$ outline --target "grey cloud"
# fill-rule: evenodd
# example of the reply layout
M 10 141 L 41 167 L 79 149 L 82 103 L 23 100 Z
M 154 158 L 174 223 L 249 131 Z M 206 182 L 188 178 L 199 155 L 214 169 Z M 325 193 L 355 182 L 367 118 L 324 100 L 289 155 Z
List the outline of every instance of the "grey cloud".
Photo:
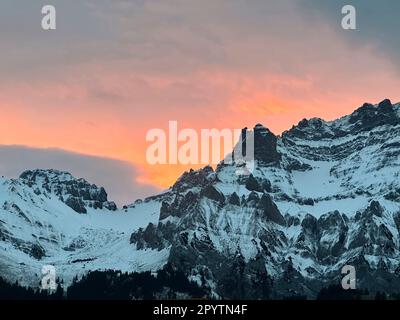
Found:
M 385 56 L 391 59 L 391 61 L 399 67 L 400 49 L 400 42 L 398 34 L 399 25 L 400 3 L 398 0 L 351 0 L 353 1 L 341 0 L 334 1 L 330 0 L 302 0 L 302 5 L 298 7 L 301 8 L 303 12 L 311 17 L 319 20 L 324 19 L 345 39 L 354 46 L 367 46 L 374 49 L 377 53 Z M 341 27 L 341 18 L 342 20 L 341 8 L 345 5 L 351 4 L 356 8 L 357 30 L 353 31 L 343 30 Z
M 63 72 L 64 68 L 77 63 L 94 61 L 109 63 L 123 61 L 123 68 L 134 72 L 180 74 L 201 70 L 205 66 L 225 67 L 230 69 L 243 68 L 258 70 L 278 71 L 305 73 L 308 64 L 312 64 L 316 58 L 328 55 L 334 48 L 334 43 L 330 43 L 321 29 L 322 24 L 328 24 L 343 39 L 376 43 L 381 51 L 392 50 L 395 54 L 399 54 L 399 43 L 397 35 L 397 15 L 400 10 L 400 3 L 396 1 L 351 0 L 358 10 L 359 31 L 355 32 L 344 32 L 340 29 L 341 7 L 347 1 L 315 0 L 282 0 L 278 1 L 254 0 L 187 1 L 177 0 L 154 1 L 100 0 L 67 1 L 57 0 L 51 1 L 57 8 L 58 26 L 55 32 L 45 32 L 40 29 L 40 8 L 42 1 L 3 0 L 0 5 L 0 32 L 2 39 L 1 67 L 11 78 L 21 73 L 28 77 L 47 75 L 51 77 Z M 291 65 L 290 59 L 299 49 L 305 65 Z M 309 52 L 303 47 L 310 47 Z M 273 43 L 273 48 L 267 43 Z
M 87 1 L 75 1 L 55 0 L 49 1 L 56 7 L 57 29 L 53 31 L 44 31 L 41 27 L 42 14 L 41 7 L 50 3 L 39 0 L 1 0 L 0 5 L 0 36 L 2 49 L 0 55 L 0 72 L 7 74 L 9 80 L 22 76 L 28 79 L 54 76 L 64 70 L 63 68 L 79 63 L 92 61 L 93 55 L 101 46 L 105 47 L 104 41 L 111 38 L 110 34 L 112 30 L 102 23 L 93 13 Z M 108 51 L 104 50 L 103 55 Z
M 90 182 L 100 186 L 104 186 L 109 195 L 109 199 L 116 201 L 120 205 L 131 203 L 136 199 L 155 194 L 161 190 L 150 185 L 139 183 L 134 180 L 138 175 L 138 170 L 131 164 L 123 161 L 107 158 L 91 156 L 66 151 L 59 149 L 45 149 L 31 148 L 23 146 L 0 146 L 0 175 L 12 178 L 18 177 L 24 170 L 31 169 L 49 169 L 49 168 L 67 171 L 77 178 L 82 177 Z
M 81 95 L 53 97 L 52 104 L 69 105 L 74 109 L 100 101 L 98 108 L 110 109 L 124 118 L 145 118 L 142 114 L 153 112 L 169 117 L 177 109 L 181 115 L 190 116 L 192 107 L 218 111 L 249 82 L 260 83 L 265 79 L 266 86 L 260 85 L 258 91 L 267 90 L 277 96 L 306 97 L 311 106 L 319 99 L 318 92 L 327 100 L 349 90 L 343 79 L 357 87 L 359 91 L 352 90 L 355 95 L 367 86 L 375 87 L 375 75 L 381 68 L 389 82 L 393 82 L 392 65 L 388 63 L 397 54 L 394 24 L 398 6 L 397 2 L 350 1 L 358 7 L 359 31 L 346 32 L 340 28 L 340 8 L 344 1 L 318 0 L 241 0 L 197 1 L 175 0 L 152 1 L 138 0 L 92 0 L 72 1 L 54 0 L 59 18 L 57 30 L 51 33 L 40 30 L 38 16 L 41 1 L 4 0 L 0 4 L 0 34 L 2 38 L 2 50 L 0 54 L 0 86 L 3 90 L 21 84 L 43 84 L 43 90 L 55 83 L 67 90 L 79 86 Z M 310 83 L 309 90 L 293 89 L 291 82 L 275 85 L 274 79 L 277 74 Z M 36 106 L 38 111 L 47 109 L 48 101 L 39 101 Z M 23 23 L 13 30 L 14 17 L 20 17 Z M 232 75 L 217 82 L 219 74 Z M 376 45 L 375 53 L 367 49 L 372 44 Z M 254 88 L 244 94 L 253 94 Z M 160 86 L 159 80 L 167 82 Z

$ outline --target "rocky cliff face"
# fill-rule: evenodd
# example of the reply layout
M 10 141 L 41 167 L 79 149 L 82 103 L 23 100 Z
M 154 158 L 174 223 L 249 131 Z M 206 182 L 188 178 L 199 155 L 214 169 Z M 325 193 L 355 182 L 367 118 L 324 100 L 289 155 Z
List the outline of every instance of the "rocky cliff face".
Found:
M 29 170 L 24 172 L 20 176 L 20 180 L 25 184 L 34 190 L 35 194 L 52 194 L 60 198 L 59 199 L 78 213 L 87 213 L 87 208 L 101 209 L 105 208 L 114 211 L 118 208 L 115 203 L 107 200 L 107 194 L 104 188 L 89 183 L 82 178 L 76 179 L 69 173 L 56 170 Z
M 118 211 L 113 203 L 108 201 L 105 190 L 63 172 L 38 170 L 24 172 L 18 180 L 0 180 L 0 270 L 10 278 L 21 281 L 20 268 L 31 277 L 31 283 L 37 280 L 41 264 L 54 264 L 60 277 L 69 279 L 88 270 L 109 269 L 132 271 L 155 270 L 168 262 L 175 268 L 183 271 L 216 298 L 280 298 L 295 295 L 314 297 L 322 286 L 340 280 L 342 266 L 349 264 L 356 267 L 358 286 L 388 292 L 397 292 L 400 284 L 400 245 L 399 241 L 400 219 L 400 105 L 385 100 L 377 105 L 365 104 L 349 115 L 330 122 L 315 118 L 301 121 L 280 136 L 276 136 L 261 124 L 254 127 L 255 164 L 254 171 L 248 176 L 237 175 L 239 164 L 229 164 L 222 162 L 214 169 L 210 167 L 184 173 L 171 188 L 162 194 L 139 201 Z

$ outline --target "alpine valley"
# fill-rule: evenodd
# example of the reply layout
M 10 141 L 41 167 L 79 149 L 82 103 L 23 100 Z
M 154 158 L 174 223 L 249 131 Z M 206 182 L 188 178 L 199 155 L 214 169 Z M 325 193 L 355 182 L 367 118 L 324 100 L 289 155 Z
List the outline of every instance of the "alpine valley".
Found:
M 400 282 L 400 105 L 385 100 L 376 105 L 365 103 L 351 114 L 330 122 L 318 118 L 304 119 L 278 137 L 260 123 L 254 127 L 255 168 L 250 176 L 237 176 L 238 164 L 221 163 L 214 169 L 208 166 L 196 171 L 185 172 L 167 191 L 118 209 L 114 202 L 109 201 L 105 190 L 82 179 L 76 179 L 71 174 L 55 170 L 27 170 L 17 179 L 0 178 L 0 276 L 7 281 L 29 287 L 39 287 L 42 265 L 53 265 L 64 286 L 92 271 L 155 272 L 166 267 L 181 272 L 211 297 L 218 299 L 279 299 L 296 296 L 316 298 L 321 289 L 333 283 L 338 284 L 342 278 L 341 269 L 345 264 L 355 266 L 357 276 L 357 287 L 372 292 L 399 293 Z

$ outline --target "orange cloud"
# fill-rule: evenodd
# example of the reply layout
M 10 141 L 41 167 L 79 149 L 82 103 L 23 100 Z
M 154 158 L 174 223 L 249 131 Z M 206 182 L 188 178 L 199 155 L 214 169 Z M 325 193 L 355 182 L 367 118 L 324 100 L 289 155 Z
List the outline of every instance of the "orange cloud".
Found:
M 36 147 L 56 147 L 90 155 L 111 157 L 131 162 L 140 168 L 138 180 L 165 188 L 171 185 L 182 172 L 194 166 L 172 165 L 148 165 L 145 154 L 148 144 L 145 140 L 146 132 L 153 128 L 168 129 L 168 120 L 177 120 L 179 128 L 192 128 L 199 131 L 203 128 L 240 128 L 261 122 L 277 134 L 289 128 L 303 118 L 316 116 L 331 119 L 348 113 L 366 101 L 376 102 L 386 97 L 396 100 L 398 82 L 386 67 L 377 72 L 365 73 L 362 78 L 354 76 L 352 83 L 342 83 L 340 76 L 343 72 L 330 69 L 333 79 L 315 73 L 313 77 L 301 77 L 279 73 L 255 74 L 211 69 L 183 76 L 151 75 L 134 75 L 120 69 L 104 68 L 95 65 L 78 68 L 85 74 L 97 74 L 94 83 L 92 77 L 75 77 L 78 73 L 76 69 L 61 82 L 46 82 L 27 85 L 17 84 L 3 87 L 3 94 L 0 103 L 1 116 L 0 123 L 0 144 L 18 144 Z
M 289 128 L 303 118 L 316 117 L 331 119 L 347 114 L 366 101 L 377 102 L 387 97 L 398 101 L 400 81 L 392 63 L 371 45 L 351 44 L 334 28 L 314 17 L 310 20 L 300 14 L 293 2 L 285 1 L 259 4 L 262 10 L 242 4 L 221 1 L 217 3 L 181 4 L 172 10 L 170 6 L 163 4 L 148 4 L 143 7 L 135 3 L 124 3 L 123 9 L 116 6 L 105 16 L 101 6 L 92 9 L 102 18 L 90 16 L 107 31 L 95 40 L 83 39 L 66 42 L 61 50 L 45 44 L 50 40 L 40 35 L 40 43 L 31 55 L 25 54 L 15 46 L 8 46 L 8 51 L 2 53 L 10 63 L 0 77 L 0 144 L 18 144 L 36 147 L 55 147 L 95 156 L 104 156 L 128 161 L 140 168 L 138 179 L 162 187 L 170 186 L 180 174 L 191 166 L 171 165 L 150 166 L 146 161 L 145 152 L 148 145 L 145 140 L 146 132 L 153 128 L 167 129 L 169 120 L 177 120 L 180 128 L 192 128 L 198 131 L 202 128 L 240 128 L 262 123 L 277 134 Z

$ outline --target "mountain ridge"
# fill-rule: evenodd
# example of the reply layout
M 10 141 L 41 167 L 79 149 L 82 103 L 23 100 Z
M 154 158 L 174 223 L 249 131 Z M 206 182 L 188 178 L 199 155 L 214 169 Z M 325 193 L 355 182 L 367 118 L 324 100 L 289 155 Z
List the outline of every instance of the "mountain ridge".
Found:
M 330 121 L 314 118 L 301 121 L 278 137 L 260 123 L 254 127 L 255 147 L 255 169 L 250 176 L 237 176 L 238 163 L 228 164 L 223 161 L 214 168 L 208 166 L 186 172 L 164 193 L 143 199 L 119 209 L 108 200 L 105 190 L 80 179 L 72 179 L 68 173 L 51 171 L 27 171 L 17 180 L 0 180 L 0 222 L 1 256 L 5 259 L 0 268 L 12 280 L 24 281 L 18 273 L 22 267 L 31 278 L 25 284 L 33 285 L 38 279 L 42 263 L 54 264 L 59 271 L 60 277 L 67 280 L 88 271 L 108 268 L 126 271 L 157 270 L 167 263 L 180 270 L 216 298 L 266 298 L 266 286 L 269 297 L 278 298 L 299 295 L 314 297 L 322 286 L 340 280 L 342 266 L 349 263 L 356 267 L 360 285 L 388 291 L 395 290 L 400 282 L 399 273 L 400 185 L 398 177 L 400 172 L 400 106 L 386 99 L 376 105 L 366 103 L 349 115 Z M 45 219 L 41 215 L 45 212 L 53 230 L 43 235 Z M 56 221 L 61 218 L 72 221 L 68 227 Z M 73 198 L 76 202 L 68 202 L 63 197 Z M 25 233 L 32 233 L 37 237 L 27 237 Z M 24 230 L 18 232 L 18 223 Z

